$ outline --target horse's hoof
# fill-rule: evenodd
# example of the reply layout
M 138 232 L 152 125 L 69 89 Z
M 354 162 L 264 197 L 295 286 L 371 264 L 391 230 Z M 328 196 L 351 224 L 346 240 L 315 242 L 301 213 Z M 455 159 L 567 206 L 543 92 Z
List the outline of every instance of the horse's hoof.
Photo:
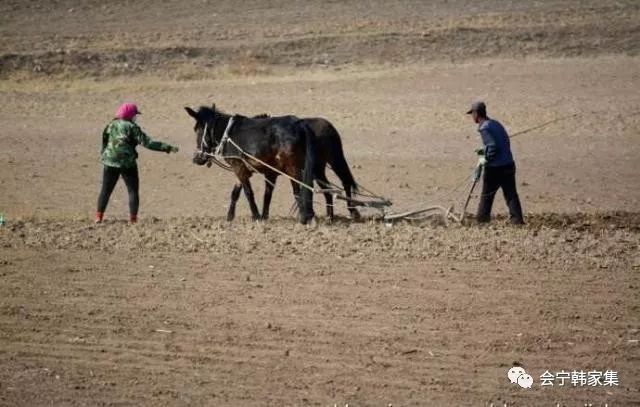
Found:
M 306 220 L 306 222 L 304 223 L 307 229 L 314 229 L 318 227 L 318 223 L 315 217 L 313 217 L 311 218 Z

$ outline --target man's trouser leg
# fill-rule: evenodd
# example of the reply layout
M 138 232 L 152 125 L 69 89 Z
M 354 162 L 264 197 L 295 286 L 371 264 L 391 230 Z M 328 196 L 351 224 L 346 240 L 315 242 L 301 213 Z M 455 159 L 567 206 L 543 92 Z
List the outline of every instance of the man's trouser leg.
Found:
M 491 210 L 495 195 L 500 185 L 499 172 L 494 168 L 485 166 L 484 171 L 482 193 L 481 193 L 479 205 L 476 218 L 479 223 L 489 222 L 491 218 Z
M 517 191 L 515 174 L 516 172 L 515 163 L 511 166 L 505 167 L 504 172 L 501 178 L 501 187 L 503 191 L 504 197 L 509 210 L 511 222 L 515 224 L 524 224 L 523 215 L 521 205 Z

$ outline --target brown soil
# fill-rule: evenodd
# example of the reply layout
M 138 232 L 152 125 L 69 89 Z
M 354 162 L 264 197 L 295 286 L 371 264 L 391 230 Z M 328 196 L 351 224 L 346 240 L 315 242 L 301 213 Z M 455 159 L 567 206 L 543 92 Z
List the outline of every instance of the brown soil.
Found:
M 0 4 L 0 209 L 8 221 L 0 230 L 0 406 L 74 405 L 385 406 L 605 406 L 640 406 L 640 274 L 640 184 L 638 177 L 640 118 L 640 5 L 635 1 L 370 1 L 281 1 L 107 2 L 51 1 L 5 1 Z M 269 222 L 251 223 L 243 197 L 234 224 L 223 221 L 234 177 L 220 170 L 191 165 L 192 121 L 181 108 L 214 103 L 229 112 L 325 116 L 339 128 L 351 168 L 359 183 L 393 200 L 395 212 L 433 204 L 462 206 L 479 141 L 464 108 L 478 97 L 487 100 L 490 110 L 513 134 L 559 117 L 567 118 L 512 140 L 518 166 L 518 187 L 527 215 L 526 227 L 508 226 L 501 196 L 495 202 L 496 222 L 484 228 L 431 221 L 386 225 L 376 220 L 376 211 L 365 211 L 365 221 L 350 223 L 344 203 L 338 202 L 338 220 L 327 224 L 320 197 L 317 202 L 318 224 L 311 228 L 298 225 L 289 213 L 292 201 L 289 183 L 279 180 Z M 124 187 L 116 188 L 104 225 L 90 223 L 101 173 L 97 157 L 100 132 L 122 100 L 135 100 L 144 112 L 140 123 L 151 136 L 181 145 L 181 153 L 169 156 L 140 150 L 142 209 L 139 225 L 127 225 Z M 540 388 L 540 373 L 573 370 L 618 370 L 620 386 Z M 510 384 L 505 372 L 517 362 L 535 378 L 532 391 Z M 262 196 L 262 179 L 253 177 L 257 196 Z

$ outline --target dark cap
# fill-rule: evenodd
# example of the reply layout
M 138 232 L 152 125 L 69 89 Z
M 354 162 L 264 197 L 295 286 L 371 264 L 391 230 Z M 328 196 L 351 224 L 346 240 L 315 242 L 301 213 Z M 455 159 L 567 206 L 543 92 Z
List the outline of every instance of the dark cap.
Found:
M 480 101 L 476 102 L 475 102 L 471 105 L 471 109 L 467 112 L 467 114 L 471 114 L 472 112 L 476 112 L 482 114 L 482 115 L 486 115 L 486 106 L 484 102 Z

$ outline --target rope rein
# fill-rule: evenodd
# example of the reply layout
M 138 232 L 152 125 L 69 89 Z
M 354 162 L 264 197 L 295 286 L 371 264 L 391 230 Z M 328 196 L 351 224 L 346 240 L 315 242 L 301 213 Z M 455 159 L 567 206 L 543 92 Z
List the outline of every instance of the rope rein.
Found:
M 304 183 L 293 177 L 292 177 L 285 173 L 254 156 L 246 152 L 236 143 L 229 137 L 226 141 L 230 143 L 240 151 L 240 153 L 259 163 L 273 171 L 287 178 L 291 181 L 296 183 L 302 187 L 307 189 L 314 193 L 319 192 L 315 188 Z

